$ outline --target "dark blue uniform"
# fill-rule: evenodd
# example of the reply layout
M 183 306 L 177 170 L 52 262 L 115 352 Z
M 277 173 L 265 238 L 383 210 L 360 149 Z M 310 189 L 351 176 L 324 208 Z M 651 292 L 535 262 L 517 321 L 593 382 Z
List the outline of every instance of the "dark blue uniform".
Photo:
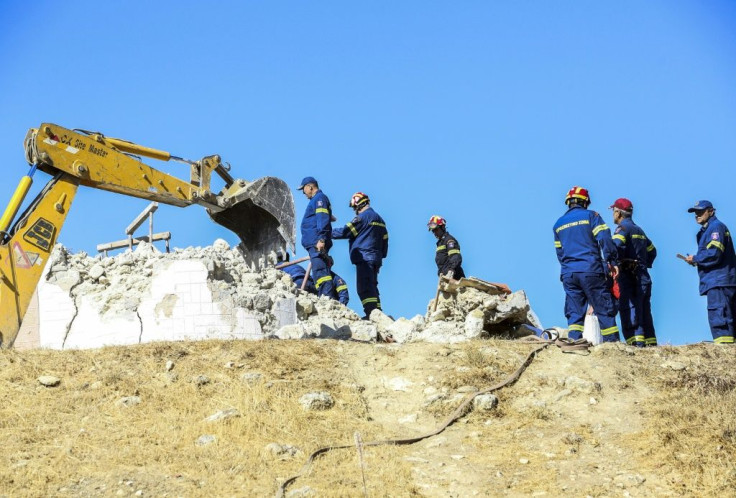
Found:
M 568 210 L 553 226 L 554 240 L 558 259 L 561 265 L 561 280 L 566 294 L 565 313 L 568 320 L 569 337 L 573 339 L 581 339 L 584 328 L 584 320 L 588 302 L 592 305 L 599 321 L 604 342 L 614 342 L 619 340 L 618 328 L 615 320 L 616 310 L 613 297 L 607 285 L 606 275 L 607 270 L 601 257 L 601 250 L 606 263 L 617 266 L 617 254 L 609 229 L 598 213 L 573 204 Z
M 289 274 L 292 280 L 298 288 L 301 288 L 303 282 L 306 274 L 306 270 L 301 266 L 297 264 L 296 264 L 281 268 L 285 273 Z M 305 288 L 306 291 L 313 294 L 316 294 L 316 289 L 313 281 L 310 275 L 307 281 Z
M 377 279 L 383 259 L 387 256 L 388 248 L 388 234 L 385 222 L 372 208 L 368 207 L 343 227 L 334 229 L 331 236 L 335 239 L 348 239 L 351 262 L 356 266 L 356 282 L 358 295 L 364 308 L 365 315 L 369 316 L 373 309 L 381 309 L 381 305 Z
M 466 277 L 462 265 L 462 257 L 459 243 L 449 232 L 445 231 L 443 235 L 437 240 L 436 247 L 435 261 L 438 268 L 438 275 L 445 275 L 452 270 L 453 278 L 458 279 Z
M 708 318 L 714 342 L 719 343 L 734 343 L 734 315 L 736 311 L 736 257 L 730 232 L 727 227 L 713 215 L 697 234 L 698 251 L 693 259 L 697 266 L 700 282 L 700 295 L 707 295 Z
M 346 306 L 349 302 L 349 295 L 347 283 L 346 284 L 345 280 L 334 272 L 330 272 L 333 279 L 333 284 L 336 295 L 332 296 L 342 304 Z
M 648 271 L 656 257 L 656 249 L 644 232 L 631 218 L 623 218 L 612 236 L 618 250 L 618 255 L 620 272 L 618 278 L 620 294 L 619 303 L 622 331 L 627 344 L 639 346 L 652 346 L 657 344 L 656 336 L 651 311 L 651 278 Z
M 318 295 L 332 296 L 333 292 L 332 278 L 327 263 L 327 255 L 332 245 L 332 230 L 331 221 L 332 211 L 330 201 L 322 191 L 318 190 L 309 201 L 301 226 L 301 232 L 302 244 L 309 254 L 312 267 L 311 271 L 314 279 Z M 325 247 L 322 253 L 316 250 L 315 246 L 319 240 L 325 241 Z

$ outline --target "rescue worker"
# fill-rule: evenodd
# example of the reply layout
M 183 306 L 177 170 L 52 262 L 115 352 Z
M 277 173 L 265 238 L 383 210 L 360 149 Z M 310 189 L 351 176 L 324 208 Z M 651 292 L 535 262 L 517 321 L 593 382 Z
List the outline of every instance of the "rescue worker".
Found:
M 698 250 L 696 254 L 687 256 L 686 261 L 693 266 L 697 267 L 700 283 L 699 287 L 700 295 L 707 295 L 708 318 L 714 342 L 718 344 L 734 344 L 734 316 L 736 312 L 736 256 L 731 235 L 728 229 L 716 216 L 712 203 L 702 199 L 687 211 L 695 214 L 695 221 L 702 226 L 696 236 Z
M 328 254 L 332 244 L 332 211 L 329 199 L 319 188 L 317 180 L 313 177 L 309 176 L 303 179 L 297 190 L 302 190 L 309 201 L 301 225 L 301 243 L 308 253 L 312 267 L 312 274 L 318 295 L 331 297 L 334 293 L 332 278 L 330 274 L 327 262 Z
M 437 239 L 436 248 L 435 260 L 438 270 L 438 275 L 444 275 L 457 280 L 466 276 L 462 267 L 462 256 L 460 250 L 460 246 L 456 239 L 446 230 L 446 220 L 440 216 L 433 215 L 427 224 L 428 230 L 432 232 Z
M 639 347 L 655 346 L 657 342 L 651 311 L 651 278 L 648 271 L 657 255 L 656 249 L 643 230 L 633 222 L 633 204 L 627 198 L 619 198 L 610 207 L 613 211 L 613 220 L 617 227 L 612 238 L 617 248 L 620 272 L 617 279 L 620 293 L 618 301 L 622 332 L 627 344 Z
M 373 309 L 382 309 L 378 287 L 378 275 L 382 264 L 382 260 L 387 257 L 388 247 L 388 234 L 385 222 L 379 214 L 374 211 L 370 205 L 370 199 L 365 193 L 357 192 L 351 197 L 349 205 L 355 212 L 356 217 L 342 228 L 337 228 L 332 231 L 332 238 L 337 239 L 348 239 L 350 258 L 356 269 L 356 282 L 357 292 L 365 313 L 364 319 L 368 319 Z
M 333 284 L 334 290 L 332 298 L 336 300 L 342 304 L 347 306 L 349 302 L 349 296 L 348 287 L 346 281 L 332 270 L 334 262 L 332 257 L 330 255 L 328 263 L 330 269 L 330 273 L 333 279 Z
M 301 289 L 307 271 L 299 264 L 294 264 L 279 269 L 288 274 L 297 287 Z M 307 283 L 303 290 L 315 295 L 317 292 L 311 274 L 307 279 Z M 278 254 L 277 264 L 287 262 L 291 259 L 288 252 L 284 254 L 286 255 Z
M 618 274 L 617 249 L 613 242 L 610 231 L 598 213 L 587 209 L 590 203 L 590 198 L 587 190 L 577 186 L 570 189 L 565 199 L 568 211 L 558 219 L 553 228 L 556 253 L 561 266 L 561 280 L 566 294 L 565 309 L 569 330 L 568 337 L 572 339 L 581 339 L 584 328 L 584 320 L 588 304 L 592 305 L 594 312 L 598 318 L 604 343 L 619 341 L 619 331 L 615 321 L 616 311 L 613 297 L 607 283 L 607 267 L 611 269 L 614 279 Z

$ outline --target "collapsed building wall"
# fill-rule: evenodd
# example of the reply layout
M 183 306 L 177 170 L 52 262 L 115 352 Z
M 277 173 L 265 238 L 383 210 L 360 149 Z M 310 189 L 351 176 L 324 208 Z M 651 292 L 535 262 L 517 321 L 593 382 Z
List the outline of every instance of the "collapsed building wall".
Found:
M 89 256 L 84 252 L 73 254 L 61 245 L 56 247 L 38 287 L 38 306 L 34 316 L 28 316 L 18 340 L 24 347 L 35 346 L 57 349 L 89 348 L 157 341 L 215 339 L 298 339 L 310 337 L 370 340 L 391 335 L 398 342 L 422 341 L 455 342 L 486 336 L 490 333 L 511 330 L 521 323 L 538 324 L 523 290 L 506 297 L 488 295 L 475 289 L 461 289 L 456 293 L 441 293 L 436 311 L 406 319 L 394 320 L 379 311 L 373 311 L 370 321 L 361 320 L 359 314 L 333 300 L 299 291 L 287 274 L 273 268 L 256 269 L 245 264 L 238 250 L 219 240 L 209 247 L 180 249 L 165 255 L 146 243 L 113 257 Z

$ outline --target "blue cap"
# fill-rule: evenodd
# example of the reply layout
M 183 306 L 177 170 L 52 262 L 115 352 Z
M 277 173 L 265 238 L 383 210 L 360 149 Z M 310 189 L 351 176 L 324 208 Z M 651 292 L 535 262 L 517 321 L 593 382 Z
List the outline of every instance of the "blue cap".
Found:
M 696 202 L 696 204 L 692 207 L 688 209 L 689 214 L 690 213 L 703 210 L 710 208 L 714 208 L 711 202 L 707 200 L 701 200 Z
M 316 179 L 313 177 L 309 176 L 304 178 L 301 182 L 299 188 L 298 186 L 298 190 L 303 190 L 304 187 L 309 184 L 313 184 L 317 185 L 318 183 Z

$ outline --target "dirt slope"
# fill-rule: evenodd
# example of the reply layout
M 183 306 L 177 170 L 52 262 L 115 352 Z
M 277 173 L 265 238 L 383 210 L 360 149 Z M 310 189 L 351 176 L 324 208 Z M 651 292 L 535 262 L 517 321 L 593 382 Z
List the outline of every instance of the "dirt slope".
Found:
M 416 344 L 382 345 L 327 341 L 165 343 L 87 351 L 0 351 L 0 496 L 273 496 L 285 478 L 298 473 L 308 454 L 324 444 L 351 444 L 357 432 L 364 441 L 422 434 L 435 428 L 471 392 L 499 382 L 517 368 L 533 346 L 511 341 L 480 341 L 459 345 Z M 552 346 L 538 355 L 517 383 L 496 393 L 500 403 L 491 411 L 473 410 L 441 434 L 410 446 L 366 447 L 363 453 L 367 496 L 734 496 L 736 479 L 736 348 L 700 345 L 639 350 L 620 345 L 598 347 L 588 356 L 565 354 Z M 316 460 L 310 471 L 289 487 L 287 496 L 364 496 L 363 477 L 356 449 L 333 451 Z M 306 411 L 299 404 L 300 396 L 313 391 L 329 391 L 336 403 L 326 411 Z M 38 382 L 40 375 L 58 376 L 60 385 L 47 388 Z M 230 418 L 209 422 L 206 417 L 228 409 Z

